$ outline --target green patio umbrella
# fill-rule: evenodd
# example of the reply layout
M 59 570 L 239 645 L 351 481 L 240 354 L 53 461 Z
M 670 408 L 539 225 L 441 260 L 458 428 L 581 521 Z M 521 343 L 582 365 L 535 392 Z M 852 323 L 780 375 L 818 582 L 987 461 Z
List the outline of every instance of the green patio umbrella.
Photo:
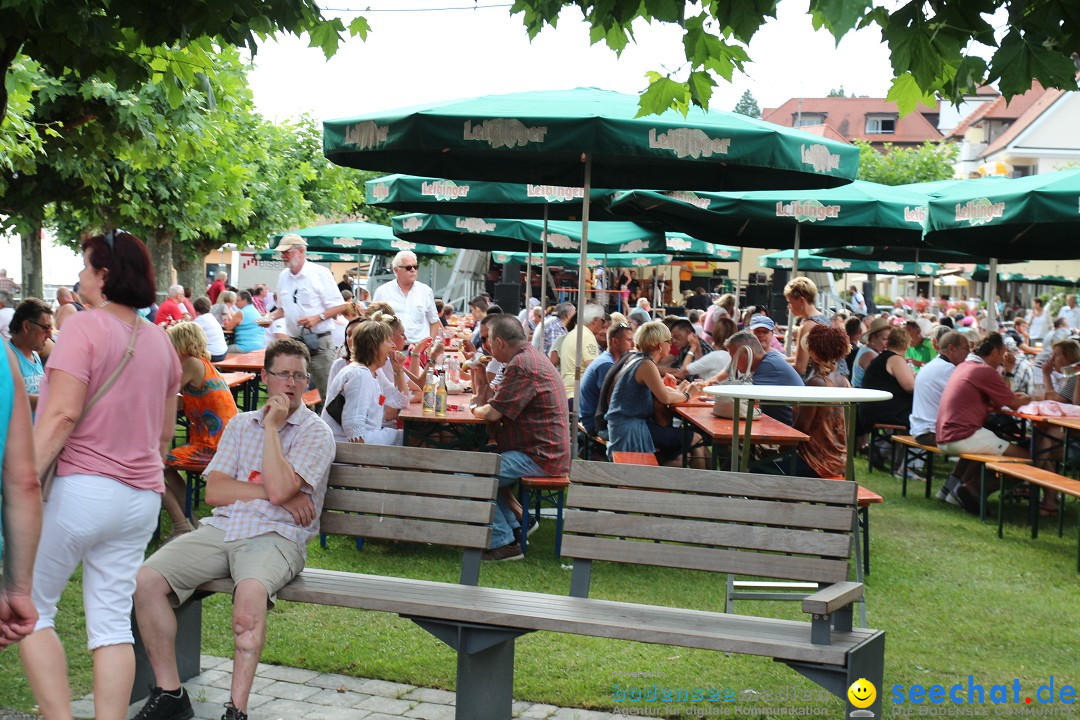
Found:
M 813 250 L 813 254 L 832 258 L 858 260 L 872 259 L 901 262 L 913 262 L 916 254 L 920 262 L 969 264 L 976 263 L 988 263 L 990 258 L 986 254 L 975 255 L 923 245 L 914 247 L 889 245 L 875 246 L 866 245 L 864 246 L 847 246 L 836 248 L 825 248 Z M 1018 259 L 998 259 L 1003 263 L 1016 263 L 1025 261 Z
M 1024 273 L 1004 272 L 998 271 L 998 282 L 1011 282 L 1064 287 L 1072 287 L 1080 283 L 1077 278 L 1051 275 L 1043 275 L 1032 273 Z M 989 278 L 989 266 L 984 264 L 978 264 L 972 274 L 971 279 L 980 282 L 987 282 Z
M 307 242 L 309 251 L 318 252 L 339 252 L 343 250 L 353 250 L 357 253 L 391 255 L 401 250 L 410 250 L 418 255 L 435 256 L 444 256 L 453 253 L 451 248 L 428 244 L 420 244 L 397 237 L 389 226 L 365 222 L 318 225 L 289 232 L 302 236 Z M 279 241 L 283 234 L 272 235 L 272 240 Z
M 331 252 L 307 252 L 305 255 L 307 260 L 314 262 L 357 262 L 357 253 Z M 254 257 L 259 260 L 275 260 L 280 259 L 280 254 L 271 249 L 265 249 L 254 252 Z
M 996 257 L 1021 257 L 1028 259 L 1075 259 L 1080 257 L 1080 245 L 1076 241 L 1080 225 L 1080 170 L 1073 169 L 984 184 L 962 183 L 934 198 L 930 201 L 925 240 L 929 245 L 945 249 L 989 254 L 992 258 L 988 269 L 990 288 L 988 302 L 990 327 L 994 327 L 996 285 L 998 278 Z
M 936 264 L 928 262 L 898 261 L 858 259 L 844 259 L 832 257 L 827 250 L 799 250 L 798 267 L 805 270 L 822 272 L 869 273 L 892 275 L 936 275 L 938 268 Z M 759 266 L 767 268 L 791 269 L 795 266 L 793 250 L 784 250 L 759 257 Z
M 750 189 L 836 186 L 855 178 L 859 151 L 850 145 L 733 113 L 692 107 L 685 116 L 675 110 L 639 117 L 638 96 L 591 88 L 569 90 L 514 93 L 427 104 L 324 122 L 324 153 L 332 162 L 351 167 L 445 178 L 545 184 L 575 187 L 649 187 L 669 189 Z M 586 161 L 592 165 L 585 184 L 582 173 Z
M 699 240 L 687 234 L 678 232 L 666 232 L 665 239 L 667 252 L 672 255 L 674 259 L 707 261 L 714 262 L 741 262 L 742 252 L 740 248 Z
M 656 266 L 670 264 L 673 259 L 671 255 L 663 254 L 604 254 L 588 253 L 587 263 L 589 267 L 606 267 L 635 268 Z M 547 258 L 547 264 L 567 268 L 575 268 L 580 267 L 580 255 L 576 253 L 548 253 Z M 530 257 L 527 253 L 515 252 L 492 252 L 492 258 L 496 263 L 503 264 L 510 262 L 526 263 Z M 539 264 L 540 260 L 538 256 L 532 256 L 532 264 Z
M 399 174 L 393 174 L 366 181 L 366 199 L 369 204 L 398 211 L 483 217 L 540 218 L 547 212 L 549 219 L 580 221 L 582 216 L 584 188 L 575 187 L 468 180 L 455 180 Z M 597 213 L 603 210 L 599 202 L 613 191 L 594 188 L 591 192 L 593 207 L 592 219 L 622 219 Z
M 391 220 L 395 236 L 415 241 L 482 250 L 525 251 L 531 242 L 538 245 L 543 242 L 544 222 L 540 220 L 493 218 L 480 218 L 417 213 L 396 216 Z M 590 228 L 589 245 L 597 253 L 667 253 L 667 242 L 662 233 L 626 221 L 597 223 Z M 584 231 L 583 223 L 570 221 L 549 221 L 547 234 L 548 246 L 557 251 L 578 251 L 582 247 Z

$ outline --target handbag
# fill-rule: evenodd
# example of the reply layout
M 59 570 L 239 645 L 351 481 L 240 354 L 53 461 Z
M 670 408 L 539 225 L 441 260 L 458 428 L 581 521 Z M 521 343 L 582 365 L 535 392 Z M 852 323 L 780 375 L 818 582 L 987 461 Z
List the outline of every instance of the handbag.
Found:
M 744 345 L 736 352 L 736 356 L 732 357 L 728 379 L 718 384 L 722 386 L 736 386 L 753 385 L 750 367 L 753 359 L 753 354 L 749 347 Z M 714 403 L 712 413 L 715 416 L 728 419 L 733 419 L 734 413 L 734 398 L 716 396 Z M 748 354 L 747 370 L 743 373 L 738 372 L 738 354 L 744 351 Z M 752 412 L 752 418 L 758 418 L 761 414 L 761 409 L 755 405 Z
M 134 354 L 137 335 L 140 321 L 146 321 L 136 311 L 132 335 L 123 357 L 111 375 L 95 393 L 86 405 L 73 427 L 72 432 L 95 405 L 112 387 Z M 42 489 L 42 498 L 43 502 L 48 500 L 57 469 L 59 456 L 62 452 L 62 446 L 41 473 L 39 479 Z
M 324 409 L 328 416 L 332 418 L 339 425 L 341 425 L 341 419 L 345 405 L 345 390 L 349 383 L 346 381 L 343 385 L 338 394 L 331 400 L 325 404 Z
M 310 356 L 313 358 L 321 352 L 320 343 L 320 339 L 319 334 L 301 326 L 301 333 L 299 339 L 308 347 Z

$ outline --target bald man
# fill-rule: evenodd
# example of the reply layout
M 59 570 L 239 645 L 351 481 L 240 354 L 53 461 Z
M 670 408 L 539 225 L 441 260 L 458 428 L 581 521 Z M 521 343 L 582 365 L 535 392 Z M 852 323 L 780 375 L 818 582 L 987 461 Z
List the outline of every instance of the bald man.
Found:
M 75 293 L 64 287 L 57 289 L 56 300 L 59 308 L 54 316 L 54 321 L 55 329 L 59 331 L 64 320 L 77 312 L 85 310 Z

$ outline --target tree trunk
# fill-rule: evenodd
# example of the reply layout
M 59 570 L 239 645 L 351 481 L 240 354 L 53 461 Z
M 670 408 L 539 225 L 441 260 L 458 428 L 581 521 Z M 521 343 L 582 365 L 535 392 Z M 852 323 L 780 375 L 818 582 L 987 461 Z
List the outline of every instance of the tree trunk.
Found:
M 147 232 L 146 242 L 148 249 L 151 254 L 157 289 L 157 298 L 159 303 L 165 298 L 169 286 L 173 284 L 173 239 L 175 232 L 158 228 Z
M 22 261 L 22 298 L 34 297 L 44 299 L 42 267 L 42 226 L 38 223 L 31 232 L 21 235 Z
M 181 244 L 173 243 L 173 260 L 177 275 L 177 282 L 186 289 L 190 289 L 192 300 L 206 294 L 205 266 L 201 256 L 196 259 L 190 258 Z

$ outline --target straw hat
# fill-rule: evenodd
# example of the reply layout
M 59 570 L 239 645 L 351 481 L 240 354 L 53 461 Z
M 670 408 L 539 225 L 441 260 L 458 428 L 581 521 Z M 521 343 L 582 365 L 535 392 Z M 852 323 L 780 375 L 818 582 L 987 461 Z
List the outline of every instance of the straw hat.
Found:
M 891 329 L 892 326 L 889 320 L 885 318 L 878 317 L 871 323 L 867 330 L 863 335 L 861 339 L 862 342 L 866 343 L 872 335 L 882 330 Z

